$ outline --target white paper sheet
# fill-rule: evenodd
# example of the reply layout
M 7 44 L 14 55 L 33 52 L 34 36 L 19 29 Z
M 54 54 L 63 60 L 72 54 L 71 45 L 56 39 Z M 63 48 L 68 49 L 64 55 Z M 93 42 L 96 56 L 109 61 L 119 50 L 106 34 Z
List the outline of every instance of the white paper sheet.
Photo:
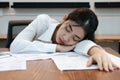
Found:
M 9 52 L 0 52 L 0 71 L 4 71 L 15 70 L 25 70 L 26 68 L 26 62 L 27 60 L 31 60 L 46 59 L 50 58 L 54 55 L 57 55 L 55 54 L 49 54 L 45 53 L 35 54 L 13 54 Z
M 31 60 L 47 59 L 51 58 L 52 56 L 57 55 L 57 53 L 55 54 L 39 53 L 40 54 L 13 54 L 9 52 L 0 52 L 0 71 L 4 71 L 15 70 L 25 70 L 26 68 L 26 61 Z
M 26 61 L 23 59 L 17 58 L 19 57 L 11 56 L 6 56 L 8 57 L 4 57 L 0 58 L 0 71 L 4 71 L 15 70 L 26 70 Z
M 98 69 L 98 66 L 97 65 L 93 65 L 89 67 L 86 66 L 86 64 L 88 60 L 88 56 L 78 54 L 74 52 L 59 53 L 57 52 L 58 53 L 49 54 L 45 53 L 47 54 L 43 53 L 37 54 L 10 54 L 13 56 L 7 56 L 1 57 L 0 55 L 0 71 L 16 70 L 25 70 L 26 68 L 26 61 L 29 60 L 34 60 L 43 59 L 47 59 L 52 58 L 54 62 L 58 68 L 58 69 L 62 71 L 65 70 L 78 70 L 93 69 Z M 110 54 L 108 54 L 112 60 L 114 62 L 118 65 L 120 66 L 120 58 L 117 57 Z M 8 54 L 10 52 L 4 52 Z
M 88 56 L 79 55 L 79 54 L 72 52 L 68 52 L 70 53 L 65 54 L 67 53 L 61 55 L 57 55 L 53 57 L 52 58 L 58 69 L 62 71 L 65 70 L 79 70 L 94 69 L 98 69 L 98 66 L 97 65 L 93 65 L 89 67 L 86 66 L 86 64 L 88 60 Z M 120 66 L 120 58 L 117 57 L 110 54 L 107 55 L 110 56 L 110 57 L 114 63 L 115 63 Z
M 21 57 L 20 58 L 28 61 L 29 60 L 34 60 L 47 59 L 54 57 L 53 56 L 61 54 L 62 53 L 54 53 L 50 54 L 46 53 L 41 53 L 37 54 L 11 54 L 17 57 Z

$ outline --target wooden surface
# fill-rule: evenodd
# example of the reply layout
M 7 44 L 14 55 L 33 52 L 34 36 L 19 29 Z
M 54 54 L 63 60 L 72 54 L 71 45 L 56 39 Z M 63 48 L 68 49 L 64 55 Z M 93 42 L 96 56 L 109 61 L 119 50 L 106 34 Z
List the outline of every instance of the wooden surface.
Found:
M 120 35 L 95 35 L 95 38 L 97 42 L 120 42 Z
M 5 34 L 1 35 L 0 33 L 0 40 L 6 40 L 7 39 L 7 35 Z
M 59 71 L 56 66 L 51 59 L 46 59 L 48 60 L 41 60 L 27 61 L 27 70 L 19 71 L 4 71 L 0 72 L 0 80 L 120 80 L 120 70 L 116 70 L 112 72 L 107 72 L 96 70 L 86 70 L 70 71 Z M 107 51 L 111 53 L 120 57 L 120 55 L 115 51 L 110 48 L 105 48 Z M 4 51 L 9 49 L 5 49 L 1 48 L 0 51 L 4 50 Z
M 5 51 L 9 51 L 9 49 L 7 48 L 0 48 L 0 52 Z

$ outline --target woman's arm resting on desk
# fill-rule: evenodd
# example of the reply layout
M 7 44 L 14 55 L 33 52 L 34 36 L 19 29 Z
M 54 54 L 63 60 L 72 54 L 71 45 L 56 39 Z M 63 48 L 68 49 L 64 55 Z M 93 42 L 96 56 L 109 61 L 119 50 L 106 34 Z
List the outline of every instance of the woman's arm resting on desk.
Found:
M 112 62 L 110 58 L 109 58 L 107 54 L 105 54 L 105 50 L 102 49 L 102 48 L 94 46 L 94 47 L 91 48 L 88 52 L 88 53 L 90 56 L 89 60 L 88 61 L 87 66 L 88 66 L 92 65 L 92 63 L 97 63 L 98 66 L 100 70 L 111 71 L 112 71 L 117 68 L 118 69 L 120 69 L 120 67 L 116 65 L 116 64 Z
M 120 68 L 115 64 L 114 64 L 108 56 L 109 55 L 104 54 L 106 53 L 104 49 L 95 43 L 90 40 L 84 40 L 82 41 L 78 44 L 76 46 L 74 50 L 76 52 L 80 54 L 88 56 L 89 54 L 90 56 L 88 57 L 90 57 L 88 61 L 87 66 L 89 66 L 93 64 L 93 63 L 97 63 L 98 66 L 100 70 L 111 71 L 113 71 L 115 67 L 116 68 Z
M 45 42 L 36 41 L 30 42 L 32 41 L 22 40 L 17 40 L 15 41 L 11 44 L 10 49 L 11 53 L 29 53 L 27 54 L 31 53 L 35 53 L 34 54 L 36 53 L 47 52 L 55 52 L 56 48 L 56 44 L 44 43 Z
M 24 53 L 35 52 L 33 53 L 38 52 L 36 53 L 41 52 L 55 52 L 56 46 L 55 44 L 43 43 L 45 42 L 37 41 L 33 41 L 43 34 L 43 32 L 45 32 L 49 26 L 48 27 L 46 23 L 49 23 L 50 17 L 46 15 L 42 14 L 38 16 L 37 17 L 37 18 L 30 23 L 24 30 L 19 33 L 12 43 L 10 47 L 10 51 L 13 53 Z

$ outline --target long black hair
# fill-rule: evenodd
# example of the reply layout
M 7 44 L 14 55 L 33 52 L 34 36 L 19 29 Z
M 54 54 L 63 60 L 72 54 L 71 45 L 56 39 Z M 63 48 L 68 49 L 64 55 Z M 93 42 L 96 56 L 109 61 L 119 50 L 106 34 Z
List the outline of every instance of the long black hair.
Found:
M 67 18 L 67 20 L 72 20 L 76 22 L 78 24 L 85 30 L 86 34 L 84 38 L 85 39 L 91 40 L 94 41 L 94 35 L 98 25 L 98 19 L 96 15 L 93 11 L 88 8 L 79 8 L 70 13 L 69 14 Z

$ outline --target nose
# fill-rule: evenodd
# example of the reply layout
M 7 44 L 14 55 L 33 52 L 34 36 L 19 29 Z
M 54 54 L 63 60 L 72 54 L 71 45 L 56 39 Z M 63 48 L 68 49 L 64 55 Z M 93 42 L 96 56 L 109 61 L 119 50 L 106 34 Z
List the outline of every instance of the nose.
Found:
M 65 34 L 67 35 L 63 35 L 63 41 L 65 42 L 69 42 L 70 41 L 71 35 L 69 34 Z

